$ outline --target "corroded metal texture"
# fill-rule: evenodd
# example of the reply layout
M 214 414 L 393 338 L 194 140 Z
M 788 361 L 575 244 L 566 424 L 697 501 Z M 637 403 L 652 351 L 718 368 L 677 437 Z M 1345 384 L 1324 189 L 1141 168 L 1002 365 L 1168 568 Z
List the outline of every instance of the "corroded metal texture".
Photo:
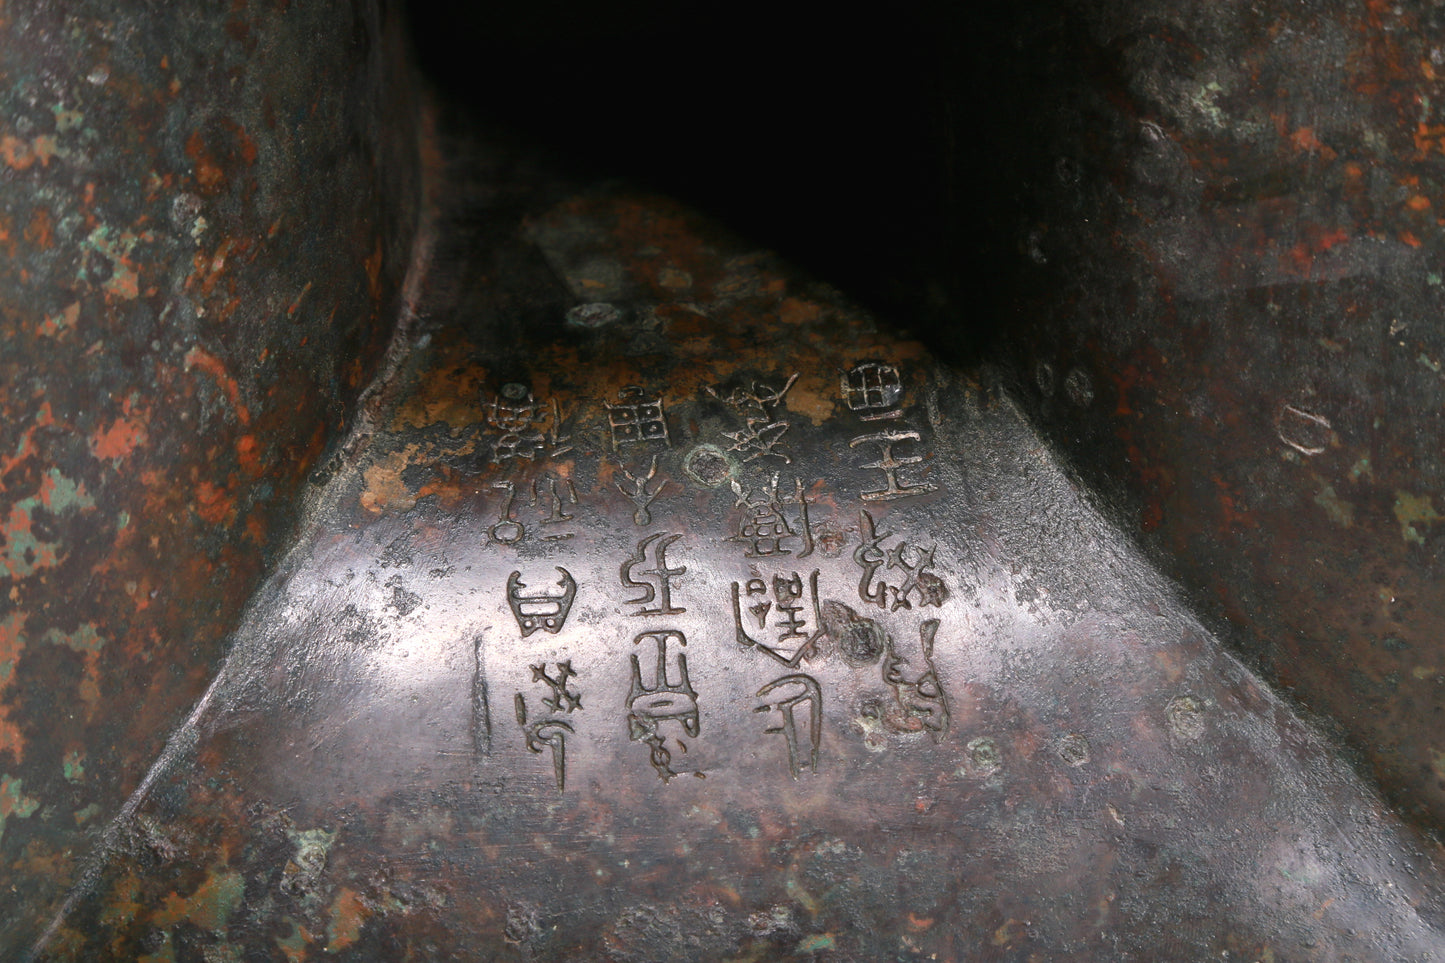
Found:
M 81 861 L 213 677 L 223 642 L 294 516 L 295 498 L 309 466 L 352 407 L 389 333 L 416 214 L 415 116 L 390 10 L 373 3 L 184 5 L 21 1 L 0 8 L 0 510 L 0 956 L 11 960 L 38 935 L 81 872 Z
M 41 955 L 51 959 L 944 960 L 1434 959 L 1445 953 L 1436 847 L 1418 841 L 1281 701 L 1241 666 L 1080 494 L 992 380 L 939 367 L 923 346 L 665 200 L 616 192 L 562 194 L 524 179 L 508 158 L 452 151 L 483 189 L 455 184 L 410 354 L 378 411 L 373 437 L 340 463 L 312 504 L 298 542 L 259 592 L 206 701 L 174 738 L 151 787 L 111 829 L 109 860 L 54 929 Z
M 1030 412 L 1202 605 L 1266 674 L 1334 725 L 1402 809 L 1437 831 L 1445 822 L 1445 645 L 1441 507 L 1445 344 L 1441 214 L 1445 81 L 1445 22 L 1437 5 L 1321 2 L 1259 9 L 1251 4 L 1152 2 L 1141 4 L 1058 4 L 1023 32 L 1038 98 L 1016 155 L 1032 210 L 1018 237 L 1023 280 L 1011 352 Z

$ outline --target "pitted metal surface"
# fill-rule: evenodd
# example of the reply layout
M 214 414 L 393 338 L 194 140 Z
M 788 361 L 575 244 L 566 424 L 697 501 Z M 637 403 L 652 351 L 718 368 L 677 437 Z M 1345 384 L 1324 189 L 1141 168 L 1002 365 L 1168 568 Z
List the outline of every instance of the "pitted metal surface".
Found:
M 191 8 L 144 4 L 18 2 L 0 10 L 0 467 L 0 958 L 17 959 L 83 877 L 84 857 L 210 683 L 243 607 L 286 542 L 310 465 L 344 425 L 376 366 L 395 318 L 417 210 L 417 109 L 392 9 L 340 3 Z
M 1189 587 L 1194 604 L 1264 676 L 1324 720 L 1409 817 L 1438 835 L 1445 812 L 1445 751 L 1438 734 L 1445 701 L 1441 576 L 1442 389 L 1441 180 L 1445 23 L 1437 6 L 1409 3 L 1386 7 L 1327 2 L 1269 10 L 1238 4 L 1149 3 L 1104 5 L 1060 3 L 1028 22 L 1023 87 L 1037 91 L 1013 140 L 1021 184 L 1019 281 L 1006 354 L 1029 414 L 1169 572 Z
M 454 205 L 420 309 L 427 319 L 377 418 L 373 437 L 315 493 L 303 536 L 253 603 L 215 685 L 116 840 L 98 884 L 56 927 L 46 958 L 186 958 L 221 952 L 258 958 L 657 959 L 1430 959 L 1441 955 L 1437 855 L 1387 812 L 1349 767 L 1192 617 L 1175 592 L 1080 494 L 989 373 L 959 374 L 937 365 L 921 345 L 664 199 L 613 192 L 566 195 L 517 188 L 498 201 Z
M 1435 798 L 1434 417 L 1434 302 L 1434 15 L 1416 8 L 1317 4 L 1264 16 L 1231 4 L 1077 7 L 1063 1 L 1002 18 L 1018 100 L 989 179 L 1017 193 L 976 207 L 1023 211 L 1015 271 L 979 294 L 1012 310 L 995 364 L 946 364 L 922 341 L 671 200 L 622 187 L 581 188 L 463 121 L 426 149 L 431 225 L 417 232 L 419 126 L 391 9 L 281 6 L 196 13 L 5 7 L 8 127 L 0 131 L 1 397 L 0 532 L 0 956 L 56 960 L 393 959 L 638 960 L 1430 960 L 1445 956 Z M 947 314 L 953 279 L 916 295 L 921 317 Z

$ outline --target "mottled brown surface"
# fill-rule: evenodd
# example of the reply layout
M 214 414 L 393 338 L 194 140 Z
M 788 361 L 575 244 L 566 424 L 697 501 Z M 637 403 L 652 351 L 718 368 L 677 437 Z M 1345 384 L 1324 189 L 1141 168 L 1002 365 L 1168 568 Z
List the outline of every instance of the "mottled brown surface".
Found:
M 1260 12 L 1248 4 L 1157 3 L 1093 6 L 1059 4 L 1067 14 L 1028 38 L 1035 64 L 1051 64 L 1027 145 L 1031 217 L 1018 236 L 1025 285 L 1010 352 L 1027 405 L 1128 529 L 1134 529 L 1248 658 L 1337 731 L 1403 810 L 1437 832 L 1445 815 L 1445 601 L 1441 581 L 1442 402 L 1442 170 L 1442 19 L 1429 5 L 1319 3 Z
M 372 5 L 278 3 L 197 8 L 139 4 L 18 2 L 0 9 L 0 543 L 0 956 L 13 959 L 40 931 L 81 872 L 81 861 L 215 674 L 226 636 L 288 531 L 308 467 L 343 423 L 391 330 L 416 207 L 415 120 L 395 33 L 382 35 L 390 12 Z
M 1323 5 L 1264 18 L 1234 6 L 1094 8 L 1028 39 L 1065 83 L 1052 120 L 1026 129 L 1051 181 L 1020 247 L 1037 269 L 1014 347 L 1030 407 L 1097 488 L 1087 499 L 988 370 L 950 371 L 918 342 L 667 200 L 617 189 L 577 192 L 507 151 L 454 142 L 435 252 L 382 389 L 306 495 L 299 481 L 372 372 L 409 242 L 410 185 L 393 177 L 413 133 L 387 97 L 383 12 L 279 8 L 163 21 L 5 11 L 25 45 L 7 46 L 15 133 L 0 135 L 7 262 L 0 316 L 7 337 L 0 501 L 9 591 L 0 622 L 0 878 L 7 888 L 2 953 L 62 960 L 393 959 L 1425 960 L 1442 957 L 1439 846 L 1399 819 L 1333 746 L 1238 661 L 1129 542 L 1141 528 L 1196 590 L 1218 593 L 1231 640 L 1339 725 L 1421 823 L 1433 820 L 1435 433 L 1434 329 L 1399 315 L 1434 310 L 1430 21 L 1409 11 Z
M 126 824 L 100 884 L 63 923 L 45 955 L 55 959 L 982 960 L 1427 959 L 1442 953 L 1436 863 L 1321 741 L 1193 620 L 1172 591 L 1081 498 L 1010 404 L 978 380 L 938 368 L 920 346 L 667 201 L 617 192 L 554 199 L 524 183 L 452 207 L 422 305 L 428 319 L 378 415 L 376 434 L 326 484 L 297 547 L 259 594 L 220 676 L 213 703 L 182 736 L 195 739 Z M 733 584 L 817 574 L 822 631 L 789 668 L 740 639 L 771 630 L 730 608 Z M 655 632 L 682 632 L 698 724 L 659 723 L 667 756 L 656 756 L 629 716 L 639 713 L 630 656 L 649 687 Z M 819 755 L 790 757 L 765 685 L 801 673 L 817 684 Z M 895 499 L 863 499 L 882 484 L 852 440 L 881 423 L 919 433 L 898 455 L 922 455 L 897 481 L 929 491 Z M 897 367 L 899 418 L 866 422 L 846 404 L 845 373 L 865 360 Z M 629 383 L 663 398 L 668 439 L 620 443 L 611 406 Z M 530 592 L 564 595 L 562 568 L 576 591 L 559 631 L 527 630 L 507 600 L 512 571 Z M 742 528 L 776 472 L 788 531 L 767 555 Z M 749 394 L 788 429 L 758 458 L 742 436 Z M 567 722 L 564 780 L 546 739 L 529 748 L 526 723 Z M 530 395 L 541 411 L 510 439 L 497 405 Z M 699 470 L 699 451 L 726 459 L 722 477 Z M 810 509 L 784 501 L 798 480 Z M 668 681 L 681 688 L 673 640 Z

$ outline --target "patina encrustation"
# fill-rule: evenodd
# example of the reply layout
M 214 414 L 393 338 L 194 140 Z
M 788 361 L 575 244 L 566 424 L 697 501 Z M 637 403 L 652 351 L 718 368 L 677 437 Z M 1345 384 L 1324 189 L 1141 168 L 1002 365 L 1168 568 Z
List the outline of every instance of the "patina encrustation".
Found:
M 288 529 L 308 467 L 346 420 L 390 333 L 417 212 L 417 118 L 392 5 L 369 3 L 188 5 L 20 2 L 0 10 L 0 456 L 0 957 L 13 958 L 36 937 L 76 879 L 80 861 L 150 768 L 167 739 L 212 680 L 224 640 Z
M 111 859 L 45 943 L 45 959 L 292 959 L 698 960 L 1427 959 L 1442 952 L 1438 853 L 1389 812 L 1332 749 L 1191 617 L 1178 595 L 1090 505 L 987 373 L 941 367 L 922 344 L 669 200 L 622 190 L 578 191 L 494 148 L 449 145 L 457 170 L 406 361 L 382 395 L 369 441 L 352 446 L 319 492 L 295 547 L 257 595 L 206 704 L 183 730 L 135 817 L 116 824 Z
M 1354 344 L 1308 307 L 1357 289 L 1359 304 L 1411 303 L 1407 251 L 1428 250 L 1420 198 L 1371 212 L 1387 187 L 1349 195 L 1334 128 L 1265 109 L 1345 76 L 1370 178 L 1410 161 L 1397 122 L 1433 67 L 1413 13 L 1325 5 L 1266 18 L 1228 7 L 1091 8 L 1059 27 L 1041 7 L 1023 11 L 1020 50 L 1041 58 L 1050 114 L 1026 133 L 1048 185 L 1019 244 L 1027 275 L 1008 368 L 950 368 L 918 340 L 674 202 L 623 187 L 579 188 L 491 136 L 451 138 L 433 248 L 413 244 L 415 126 L 386 8 L 263 9 L 184 16 L 14 14 L 15 131 L 4 136 L 9 344 L 3 389 L 15 440 L 1 451 L 7 516 L 0 809 L 6 955 L 58 960 L 317 959 L 1157 959 L 1396 960 L 1445 956 L 1439 845 L 1393 812 L 1339 752 L 1246 667 L 1130 542 L 1139 525 L 1192 551 L 1175 570 L 1234 599 L 1233 530 L 1189 537 L 1215 504 L 1282 580 L 1299 538 L 1328 547 L 1288 485 L 1350 452 L 1355 494 L 1421 477 L 1401 458 L 1352 458 L 1350 426 L 1292 335 L 1354 365 Z M 1331 193 L 1294 195 L 1335 171 L 1351 215 L 1393 244 L 1377 259 L 1323 234 L 1284 261 L 1244 258 L 1235 229 L 1267 253 L 1327 207 Z M 1256 656 L 1277 628 L 1361 613 L 1348 599 L 1306 608 L 1282 581 L 1275 609 L 1230 608 Z M 1282 681 L 1368 679 L 1373 663 L 1301 649 L 1291 663 L 1262 660 Z M 1434 509 L 1417 485 L 1389 508 L 1407 553 L 1429 549 Z M 1367 394 L 1388 454 L 1431 443 L 1425 428 L 1383 428 L 1413 383 Z M 1336 484 L 1309 503 L 1361 538 L 1388 526 Z M 1393 702 L 1346 701 L 1327 707 L 1365 747 Z M 1010 399 L 1010 384 L 1094 484 L 1082 488 Z M 412 297 L 367 399 L 409 251 Z M 1427 619 L 1378 647 L 1421 670 Z M 357 407 L 364 412 L 306 489 L 307 465 Z M 1203 306 L 1236 311 L 1249 324 L 1211 337 Z M 1289 283 L 1268 272 L 1310 262 L 1336 273 Z M 1351 557 L 1388 567 L 1400 559 L 1370 541 Z M 1412 752 L 1430 746 L 1418 713 L 1405 737 Z M 1113 457 L 1138 475 L 1117 486 L 1102 468 Z M 1394 781 L 1397 798 L 1425 800 L 1424 787 Z
M 1027 185 L 1015 237 L 1021 281 L 1007 349 L 1022 399 L 1086 479 L 1255 665 L 1333 728 L 1402 809 L 1436 831 L 1445 823 L 1445 645 L 1445 593 L 1441 593 L 1445 469 L 1442 186 L 1445 173 L 1445 19 L 1429 4 L 1076 4 L 1064 2 L 1028 24 L 1023 70 L 1039 93 L 1010 157 Z

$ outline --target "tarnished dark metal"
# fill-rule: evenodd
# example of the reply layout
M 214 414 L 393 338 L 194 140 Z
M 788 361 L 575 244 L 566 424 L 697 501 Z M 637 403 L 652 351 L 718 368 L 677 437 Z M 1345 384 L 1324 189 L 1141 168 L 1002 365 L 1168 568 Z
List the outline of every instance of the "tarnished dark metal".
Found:
M 0 957 L 13 960 L 41 933 L 72 887 L 82 883 L 87 857 L 215 676 L 226 638 L 289 529 L 306 471 L 356 403 L 393 325 L 417 209 L 416 115 L 391 13 L 377 5 L 336 3 L 248 6 L 19 2 L 0 10 L 0 605 Z
M 1132 527 L 1256 666 L 1335 728 L 1403 810 L 1438 834 L 1445 816 L 1445 592 L 1441 591 L 1442 408 L 1445 404 L 1441 205 L 1445 86 L 1445 21 L 1438 6 L 1324 3 L 1256 10 L 1247 4 L 1154 3 L 1095 6 L 1060 3 L 1026 35 L 1041 96 L 1018 154 L 1031 190 L 1030 213 L 1018 236 L 1024 283 L 1011 354 L 1029 410 Z
M 1244 253 L 1197 167 L 1254 168 L 1208 143 L 1266 144 L 1270 128 L 1225 125 L 1226 81 L 1259 80 L 1305 20 L 1258 24 L 1225 6 L 1187 17 L 1174 7 L 1089 14 L 1058 29 L 1035 7 L 1014 21 L 1031 52 L 1054 57 L 1039 87 L 1050 103 L 1109 124 L 1039 124 L 1053 188 L 1025 237 L 1021 318 L 996 366 L 947 366 L 921 341 L 676 203 L 635 189 L 580 187 L 456 119 L 430 168 L 429 227 L 416 229 L 418 133 L 389 12 L 371 7 L 121 20 L 149 42 L 108 60 L 95 114 L 116 130 L 94 173 L 28 127 L 0 201 L 61 207 L 50 238 L 75 280 L 28 235 L 2 277 L 11 447 L 0 446 L 9 576 L 0 674 L 0 846 L 6 958 L 175 961 L 196 959 L 837 960 L 1426 960 L 1444 957 L 1440 860 L 1422 784 L 1389 784 L 1425 807 L 1403 820 L 1334 745 L 1227 649 L 1233 638 L 1354 610 L 1242 610 L 1211 628 L 1138 546 L 1129 500 L 1167 483 L 1144 538 L 1189 549 L 1174 571 L 1225 594 L 1262 590 L 1217 564 L 1240 547 L 1287 563 L 1298 546 L 1345 545 L 1301 515 L 1299 480 L 1344 455 L 1347 420 L 1301 387 L 1248 422 L 1254 403 L 1322 369 L 1246 308 L 1278 318 L 1283 280 L 1228 281 Z M 120 27 L 78 19 L 60 41 L 40 13 L 18 22 L 10 62 L 95 51 Z M 1370 9 L 1354 70 L 1404 84 L 1380 38 L 1426 50 Z M 1378 170 L 1389 170 L 1384 119 L 1412 90 L 1358 87 Z M 210 95 L 166 101 L 147 70 L 230 71 Z M 1291 183 L 1263 176 L 1229 188 L 1267 251 L 1281 226 L 1245 202 Z M 1163 55 L 1186 29 L 1199 33 L 1185 62 L 1215 70 L 1193 100 L 1167 84 L 1183 68 Z M 1335 489 L 1310 503 L 1361 538 L 1384 524 Z M 1286 682 L 1355 685 L 1339 662 L 1302 649 Z M 1326 705 L 1363 747 L 1395 704 Z M 1256 486 L 1200 506 L 1183 482 L 1197 467 Z M 1435 522 L 1418 494 L 1396 518 L 1409 562 Z M 1168 112 L 1197 126 L 1157 193 Z M 1250 323 L 1209 339 L 1194 304 L 1224 305 Z M 1398 290 L 1361 284 L 1357 303 L 1416 303 L 1405 271 Z M 1372 452 L 1353 482 L 1420 477 Z M 1351 557 L 1395 572 L 1399 546 L 1369 541 Z M 1288 288 L 1300 311 L 1341 290 L 1336 279 Z M 1283 374 L 1275 385 L 1240 362 L 1250 337 Z M 1362 371 L 1345 341 L 1297 321 L 1321 349 Z M 73 65 L 53 72 L 65 105 L 92 81 Z M 1429 746 L 1434 730 L 1416 717 L 1398 738 L 1411 753 Z M 69 291 L 79 313 L 31 318 L 45 298 Z M 1242 531 L 1198 534 L 1216 503 Z M 1307 25 L 1349 49 L 1322 6 Z M 1385 653 L 1423 653 L 1426 642 L 1396 634 Z M 97 248 L 125 220 L 133 248 Z M 1088 301 L 1131 314 L 1104 326 Z M 1139 476 L 1121 486 L 1106 469 L 1114 459 Z M 174 31 L 180 52 L 146 60 Z M 1378 390 L 1379 418 L 1402 396 Z M 332 455 L 301 485 L 328 438 Z
M 1428 959 L 1442 950 L 1434 857 L 1284 704 L 1236 662 L 1080 494 L 992 382 L 937 366 L 923 346 L 663 199 L 616 192 L 559 192 L 544 178 L 468 195 L 464 176 L 451 198 L 408 359 L 379 410 L 372 439 L 339 467 L 313 502 L 299 542 L 256 596 L 206 702 L 179 732 L 101 876 L 55 928 L 47 958 L 241 958 L 770 959 Z M 462 171 L 519 170 L 452 145 Z

